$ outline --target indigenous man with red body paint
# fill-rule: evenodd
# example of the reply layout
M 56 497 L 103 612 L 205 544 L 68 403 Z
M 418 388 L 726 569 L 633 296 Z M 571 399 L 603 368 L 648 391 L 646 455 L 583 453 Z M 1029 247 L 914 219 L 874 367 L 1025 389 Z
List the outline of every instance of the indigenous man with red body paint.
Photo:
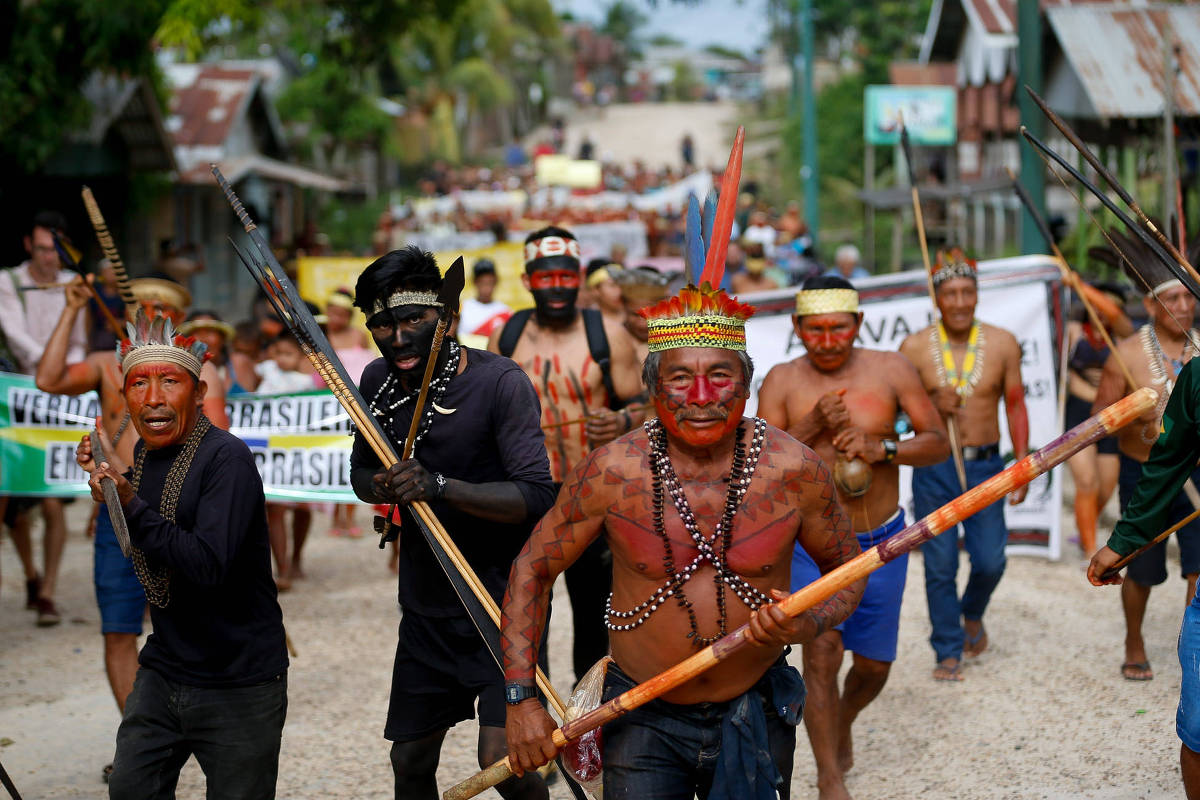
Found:
M 635 426 L 634 418 L 623 407 L 642 392 L 633 340 L 621 325 L 601 316 L 599 311 L 578 309 L 576 305 L 581 283 L 580 248 L 573 234 L 562 228 L 548 227 L 532 233 L 526 240 L 524 285 L 534 295 L 535 309 L 518 312 L 490 336 L 488 350 L 510 357 L 527 373 L 540 399 L 546 447 L 556 490 L 593 445 L 606 443 Z M 577 680 L 608 651 L 608 638 L 601 622 L 603 600 L 611 586 L 611 556 L 601 539 L 565 574 L 574 624 L 573 664 Z
M 274 797 L 281 737 L 287 707 L 286 684 L 287 657 L 282 619 L 271 571 L 263 486 L 253 457 L 245 443 L 211 424 L 201 409 L 207 387 L 200 374 L 207 347 L 191 337 L 177 336 L 169 319 L 139 317 L 132 336 L 121 343 L 118 357 L 125 403 L 138 436 L 131 469 L 119 459 L 105 430 L 98 431 L 109 459 L 98 463 L 87 435 L 77 448 L 77 462 L 89 473 L 93 498 L 103 500 L 101 480 L 112 479 L 129 529 L 133 563 L 150 602 L 153 630 L 139 656 L 140 665 L 118 731 L 109 795 L 114 800 L 172 797 L 181 767 L 193 754 L 206 775 L 208 797 L 266 800 Z
M 940 321 L 907 337 L 899 349 L 917 368 L 923 383 L 943 418 L 956 420 L 968 489 L 999 473 L 1005 465 L 999 449 L 999 403 L 1003 401 L 1015 459 L 1020 460 L 1028 451 L 1029 428 L 1020 369 L 1022 354 L 1018 341 L 1009 331 L 975 320 L 978 291 L 975 263 L 957 248 L 939 252 L 932 280 Z M 957 526 L 922 545 L 927 599 L 932 626 L 931 642 L 937 662 L 932 676 L 937 680 L 961 681 L 962 655 L 979 656 L 989 645 L 982 619 L 991 596 L 1004 573 L 1007 536 L 1002 503 L 995 503 L 962 522 L 972 571 L 961 599 L 955 582 L 959 563 Z M 952 458 L 938 465 L 914 468 L 912 488 L 915 515 L 921 519 L 963 492 Z M 1009 495 L 1010 505 L 1024 501 L 1027 485 Z
M 509 709 L 507 728 L 510 762 L 519 775 L 553 756 L 552 723 L 532 692 L 536 656 L 553 580 L 597 539 L 606 539 L 613 552 L 613 590 L 604 609 L 613 660 L 606 669 L 604 701 L 649 679 L 746 623 L 754 645 L 603 728 L 605 798 L 788 797 L 795 730 L 803 700 L 803 681 L 783 658 L 788 644 L 807 643 L 847 617 L 863 593 L 861 581 L 793 619 L 773 604 L 788 593 L 792 549 L 799 544 L 825 573 L 861 552 L 832 485 L 830 471 L 812 450 L 762 420 L 742 417 L 751 384 L 753 366 L 745 350 L 744 320 L 754 311 L 706 283 L 640 312 L 648 320 L 648 354 L 643 372 L 658 418 L 583 457 L 514 565 L 503 607 L 502 631 Z
M 834 484 L 864 552 L 904 529 L 906 523 L 899 502 L 899 465 L 926 466 L 940 462 L 950 454 L 944 424 L 930 400 L 913 365 L 900 354 L 855 347 L 855 342 L 863 317 L 853 284 L 839 276 L 809 277 L 798 296 L 793 325 L 807 352 L 804 356 L 771 369 L 760 389 L 758 410 L 763 418 L 814 449 L 827 464 L 835 464 Z M 863 598 L 855 612 L 839 628 L 825 632 L 804 647 L 804 676 L 808 691 L 805 721 L 817 766 L 819 797 L 823 800 L 849 799 L 843 775 L 853 764 L 851 726 L 857 716 L 883 689 L 896 654 L 900 613 L 907 569 L 907 553 L 871 574 Z M 797 547 L 792 562 L 792 590 L 796 591 L 819 577 L 818 567 L 803 548 Z M 916 435 L 898 443 L 894 425 L 900 412 L 907 413 Z M 846 648 L 854 652 L 854 660 L 839 698 L 838 675 Z M 845 465 L 855 464 L 860 478 L 855 482 Z

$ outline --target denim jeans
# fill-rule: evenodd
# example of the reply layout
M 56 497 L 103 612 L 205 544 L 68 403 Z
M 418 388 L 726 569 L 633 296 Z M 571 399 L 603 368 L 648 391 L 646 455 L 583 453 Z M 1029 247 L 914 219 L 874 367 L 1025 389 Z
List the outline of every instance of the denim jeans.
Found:
M 695 797 L 708 798 L 721 752 L 722 724 L 732 701 L 681 705 L 656 699 L 620 717 L 602 728 L 604 800 L 691 800 Z M 783 721 L 770 702 L 764 697 L 764 708 L 771 757 L 782 778 L 781 800 L 788 799 L 797 729 Z M 605 703 L 635 685 L 614 663 L 609 665 L 603 696 Z M 764 687 L 757 686 L 749 691 L 770 691 Z
M 938 662 L 950 658 L 961 659 L 964 641 L 962 618 L 974 621 L 981 620 L 991 597 L 1003 574 L 1006 563 L 1005 551 L 1008 535 L 1003 512 L 1004 500 L 1000 500 L 963 520 L 964 542 L 970 561 L 970 576 L 960 601 L 957 589 L 957 573 L 959 565 L 958 526 L 947 530 L 922 545 L 926 592 L 932 630 L 930 641 Z M 912 488 L 914 508 L 917 519 L 923 518 L 962 493 L 952 459 L 948 459 L 938 465 L 913 469 Z M 988 459 L 964 462 L 967 484 L 971 489 L 1002 471 L 1005 463 L 999 455 Z
M 117 735 L 116 752 L 109 784 L 109 800 L 167 800 L 174 797 L 179 773 L 189 756 L 194 754 L 206 777 L 208 800 L 272 800 L 275 796 L 281 735 L 287 708 L 286 672 L 263 684 L 237 688 L 208 688 L 188 686 L 168 680 L 154 670 L 139 668 Z

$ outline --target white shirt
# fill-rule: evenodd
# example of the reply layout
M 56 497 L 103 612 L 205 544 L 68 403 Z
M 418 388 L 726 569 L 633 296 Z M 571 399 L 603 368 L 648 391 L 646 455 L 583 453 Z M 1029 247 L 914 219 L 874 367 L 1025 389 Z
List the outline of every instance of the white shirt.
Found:
M 284 371 L 272 360 L 268 359 L 255 365 L 255 371 L 262 379 L 255 390 L 255 394 L 288 394 L 311 391 L 317 388 L 312 376 L 298 371 Z
M 763 247 L 763 253 L 766 258 L 773 258 L 775 245 L 778 234 L 774 228 L 768 225 L 758 226 L 752 225 L 748 226 L 742 237 L 745 241 L 761 243 Z
M 30 262 L 27 260 L 17 267 L 4 270 L 0 277 L 0 323 L 9 347 L 17 359 L 20 372 L 33 375 L 47 343 L 66 307 L 65 289 L 61 287 L 46 289 L 35 288 L 38 283 L 30 274 Z M 85 314 L 79 313 L 70 334 L 66 360 L 69 364 L 83 361 L 87 353 L 87 337 L 85 329 Z M 76 277 L 77 273 L 60 268 L 51 283 L 65 283 Z
M 511 309 L 505 304 L 498 301 L 483 303 L 475 298 L 468 298 L 462 302 L 459 326 L 459 332 L 466 335 L 490 336 L 493 330 L 502 325 L 512 314 Z

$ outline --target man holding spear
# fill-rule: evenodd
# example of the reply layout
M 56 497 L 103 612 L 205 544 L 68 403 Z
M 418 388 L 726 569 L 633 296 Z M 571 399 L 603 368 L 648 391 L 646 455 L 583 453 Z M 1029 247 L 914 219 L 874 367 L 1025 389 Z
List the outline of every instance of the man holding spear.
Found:
M 742 417 L 751 386 L 752 364 L 746 353 L 745 321 L 754 311 L 719 290 L 740 162 L 740 147 L 735 143 L 702 275 L 677 295 L 639 313 L 647 320 L 649 353 L 642 372 L 658 418 L 585 456 L 575 467 L 557 501 L 514 563 L 503 608 L 502 633 L 510 704 L 507 723 L 510 765 L 521 775 L 554 756 L 553 724 L 531 690 L 553 580 L 602 536 L 613 551 L 613 587 L 604 612 L 613 657 L 604 680 L 606 701 L 675 664 L 748 622 L 754 646 L 604 728 L 605 797 L 776 796 L 787 797 L 804 684 L 783 658 L 787 645 L 807 642 L 845 619 L 861 597 L 863 583 L 857 580 L 808 613 L 790 619 L 771 603 L 787 595 L 793 546 L 804 546 L 824 573 L 853 558 L 860 551 L 833 487 L 830 471 L 813 451 L 762 420 Z M 698 217 L 689 223 L 689 239 L 699 244 Z
M 1020 371 L 1021 348 L 1012 333 L 975 319 L 978 291 L 975 263 L 958 248 L 940 252 L 931 279 L 940 320 L 906 338 L 899 349 L 917 368 L 922 381 L 944 419 L 955 422 L 962 439 L 959 443 L 967 486 L 973 487 L 1002 471 L 1004 463 L 999 447 L 999 404 L 1003 400 L 1015 459 L 1020 460 L 1027 453 L 1029 426 Z M 930 641 L 936 657 L 934 680 L 959 681 L 962 655 L 978 656 L 989 646 L 982 619 L 989 601 L 1004 572 L 1007 535 L 1001 503 L 982 509 L 964 523 L 966 547 L 972 567 L 966 590 L 959 596 L 956 580 L 959 563 L 957 527 L 923 544 L 926 593 L 932 626 Z M 914 468 L 912 486 L 915 513 L 920 519 L 961 493 L 954 464 L 948 459 L 941 464 Z M 1009 495 L 1010 504 L 1022 503 L 1028 487 L 1023 486 Z
M 551 505 L 553 494 L 536 393 L 525 374 L 510 360 L 435 336 L 444 312 L 439 294 L 443 281 L 432 255 L 411 247 L 386 254 L 367 267 L 358 280 L 355 299 L 383 356 L 364 369 L 360 391 L 397 450 L 412 435 L 414 454 L 385 470 L 360 429 L 356 434 L 351 460 L 351 478 L 356 494 L 365 502 L 404 505 L 427 501 L 484 586 L 497 601 L 502 597 L 512 560 L 526 540 L 534 521 Z M 404 513 L 400 545 L 399 600 L 402 612 L 385 736 L 393 741 L 391 756 L 397 798 L 436 798 L 436 770 L 445 733 L 456 723 L 479 714 L 479 757 L 486 764 L 504 755 L 504 686 L 496 664 L 431 550 L 409 515 Z M 499 786 L 504 798 L 546 798 L 545 782 L 535 774 Z M 422 395 L 423 377 L 432 358 L 432 375 Z M 413 434 L 414 409 L 424 399 Z

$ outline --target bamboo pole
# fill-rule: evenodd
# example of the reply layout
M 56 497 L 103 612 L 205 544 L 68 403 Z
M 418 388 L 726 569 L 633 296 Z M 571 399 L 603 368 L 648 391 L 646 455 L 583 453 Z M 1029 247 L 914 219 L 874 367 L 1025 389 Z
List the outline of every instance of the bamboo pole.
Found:
M 971 489 L 893 537 L 861 554 L 780 601 L 777 606 L 789 616 L 794 617 L 822 602 L 885 564 L 906 553 L 1024 485 L 1085 447 L 1129 423 L 1154 406 L 1158 395 L 1152 388 L 1142 388 L 1120 400 L 988 480 Z M 748 625 L 743 625 L 705 649 L 554 731 L 551 738 L 558 749 L 585 734 L 691 680 L 735 653 L 749 646 Z M 443 800 L 465 800 L 509 777 L 512 773 L 507 757 L 443 793 Z

